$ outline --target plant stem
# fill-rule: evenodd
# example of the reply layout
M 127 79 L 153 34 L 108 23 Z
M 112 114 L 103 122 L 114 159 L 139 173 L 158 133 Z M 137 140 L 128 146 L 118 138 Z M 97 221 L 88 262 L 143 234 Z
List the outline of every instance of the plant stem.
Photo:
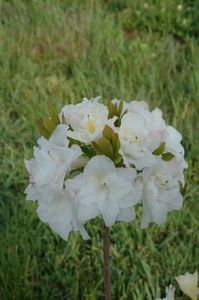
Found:
M 104 267 L 104 280 L 105 298 L 107 300 L 111 300 L 110 287 L 110 262 L 109 258 L 110 242 L 109 231 L 109 227 L 105 226 L 104 225 L 103 240 L 103 249 Z

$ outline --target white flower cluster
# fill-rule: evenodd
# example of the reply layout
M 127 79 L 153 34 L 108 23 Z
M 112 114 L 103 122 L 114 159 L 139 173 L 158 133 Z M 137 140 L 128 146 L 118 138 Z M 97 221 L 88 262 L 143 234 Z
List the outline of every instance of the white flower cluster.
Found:
M 161 112 L 158 108 L 150 112 L 145 101 L 132 101 L 128 103 L 114 99 L 106 106 L 98 102 L 98 97 L 90 100 L 84 98 L 82 102 L 75 105 L 71 104 L 64 107 L 58 117 L 52 109 L 48 109 L 51 117 L 40 120 L 39 127 L 43 136 L 37 141 L 37 145 L 34 149 L 34 158 L 29 161 L 25 161 L 26 167 L 30 175 L 30 183 L 25 191 L 28 200 L 38 200 L 38 207 L 37 212 L 41 220 L 49 224 L 51 228 L 67 241 L 70 231 L 79 230 L 85 240 L 89 237 L 84 227 L 84 223 L 98 215 L 102 215 L 106 226 L 111 226 L 117 220 L 130 222 L 135 219 L 134 205 L 142 205 L 143 211 L 140 227 L 145 228 L 152 222 L 159 224 L 165 222 L 168 211 L 181 209 L 183 200 L 180 191 L 180 185 L 184 185 L 183 169 L 187 167 L 184 157 L 184 150 L 181 144 L 181 135 L 173 127 L 166 125 Z

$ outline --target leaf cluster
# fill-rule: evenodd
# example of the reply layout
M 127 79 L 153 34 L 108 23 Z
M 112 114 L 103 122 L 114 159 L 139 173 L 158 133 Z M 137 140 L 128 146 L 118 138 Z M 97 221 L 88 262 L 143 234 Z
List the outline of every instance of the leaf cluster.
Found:
M 153 154 L 158 156 L 161 155 L 162 159 L 166 161 L 169 161 L 173 159 L 174 157 L 174 156 L 172 153 L 168 152 L 164 152 L 165 150 L 165 142 L 162 142 L 158 148 L 153 151 Z
M 127 111 L 126 109 L 124 112 L 122 112 L 123 110 L 124 101 L 122 100 L 121 99 L 118 106 L 117 103 L 114 103 L 111 101 L 108 102 L 107 106 L 109 113 L 108 117 L 111 118 L 115 117 L 116 116 L 117 118 L 115 122 L 114 123 L 115 126 L 118 127 L 121 125 L 121 120 L 123 116 Z
M 113 160 L 117 167 L 118 166 L 122 164 L 123 164 L 121 154 L 119 153 L 120 145 L 119 137 L 117 133 L 113 131 L 110 127 L 106 125 L 104 128 L 103 132 L 103 136 L 96 142 L 92 142 L 92 145 L 97 155 L 104 155 L 108 157 L 112 160 Z

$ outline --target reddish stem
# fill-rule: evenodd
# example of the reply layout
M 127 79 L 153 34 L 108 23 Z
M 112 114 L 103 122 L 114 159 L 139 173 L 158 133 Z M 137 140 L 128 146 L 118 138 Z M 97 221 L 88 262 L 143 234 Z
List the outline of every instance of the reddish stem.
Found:
M 103 249 L 104 267 L 104 280 L 105 298 L 107 300 L 111 300 L 110 287 L 110 262 L 109 258 L 110 242 L 109 231 L 109 227 L 105 226 L 104 225 L 103 240 Z

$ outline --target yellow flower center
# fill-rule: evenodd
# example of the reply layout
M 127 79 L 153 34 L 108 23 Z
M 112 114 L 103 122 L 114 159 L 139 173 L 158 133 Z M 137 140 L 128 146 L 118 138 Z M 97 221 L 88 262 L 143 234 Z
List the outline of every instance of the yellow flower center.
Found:
M 96 128 L 94 120 L 92 120 L 89 118 L 89 114 L 88 117 L 87 128 L 89 132 L 90 133 L 94 133 L 96 130 Z

